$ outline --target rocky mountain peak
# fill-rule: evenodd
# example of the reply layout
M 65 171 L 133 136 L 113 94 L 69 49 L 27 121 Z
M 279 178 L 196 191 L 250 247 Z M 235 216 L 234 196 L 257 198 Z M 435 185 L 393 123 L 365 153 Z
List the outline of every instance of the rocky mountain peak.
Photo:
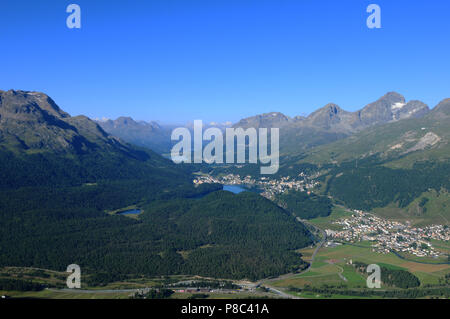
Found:
M 139 124 L 130 117 L 125 117 L 123 116 L 118 118 L 114 121 L 115 125 L 134 125 Z
M 307 117 L 314 117 L 320 114 L 321 115 L 326 115 L 332 117 L 336 116 L 337 115 L 343 111 L 337 104 L 332 103 L 328 103 L 328 104 L 314 112 Z
M 128 147 L 109 135 L 95 122 L 85 116 L 72 117 L 58 107 L 54 101 L 44 93 L 37 92 L 19 91 L 10 90 L 8 91 L 0 91 L 0 144 L 5 148 L 15 151 L 50 151 L 60 153 L 85 153 L 97 149 L 117 151 L 126 151 Z
M 405 103 L 405 97 L 402 95 L 396 92 L 392 91 L 387 93 L 378 100 L 379 101 L 381 100 L 389 102 L 394 103 L 400 102 Z
M 361 110 L 359 111 L 358 116 L 360 120 L 360 125 L 366 126 L 370 125 L 386 123 L 396 119 L 394 115 L 397 109 L 402 108 L 405 104 L 405 98 L 401 94 L 394 92 L 389 92 L 376 101 L 367 105 Z
M 9 90 L 7 91 L 0 91 L 0 105 L 3 109 L 2 112 L 8 112 L 18 114 L 25 113 L 32 114 L 34 113 L 37 117 L 39 112 L 43 111 L 48 115 L 54 116 L 58 118 L 66 118 L 71 116 L 69 114 L 61 110 L 49 96 L 40 92 L 16 90 Z
M 416 100 L 412 100 L 407 103 L 398 103 L 394 104 L 391 108 L 393 115 L 393 120 L 398 120 L 408 118 L 415 118 L 422 117 L 429 112 L 429 106 L 424 103 L 420 101 Z
M 266 113 L 247 118 L 241 120 L 233 127 L 240 127 L 245 128 L 252 127 L 256 128 L 263 127 L 273 127 L 282 126 L 292 121 L 289 117 L 279 112 L 269 112 L 271 113 Z
M 341 116 L 344 115 L 344 116 L 348 113 L 342 109 L 336 104 L 330 103 L 312 113 L 306 118 L 308 125 L 327 129 L 340 123 L 341 121 Z

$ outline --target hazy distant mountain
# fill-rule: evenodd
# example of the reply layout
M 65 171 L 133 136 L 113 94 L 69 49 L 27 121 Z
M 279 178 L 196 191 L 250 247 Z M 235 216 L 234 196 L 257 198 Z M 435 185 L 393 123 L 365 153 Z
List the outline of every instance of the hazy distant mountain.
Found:
M 272 113 L 267 113 L 250 117 L 248 118 L 242 119 L 237 123 L 232 126 L 237 127 L 247 128 L 251 127 L 256 128 L 284 127 L 294 122 L 291 118 L 279 112 L 270 112 Z
M 159 124 L 153 121 L 149 122 L 141 121 L 136 121 L 129 117 L 120 117 L 115 120 L 97 120 L 97 122 L 104 130 L 110 134 L 118 137 L 124 141 L 138 146 L 145 147 L 162 154 L 170 153 L 172 147 L 177 141 L 171 142 L 171 132 L 177 127 L 184 127 L 193 132 L 193 122 L 177 125 Z M 209 123 L 203 123 L 203 128 L 204 130 L 210 127 L 215 127 L 224 130 L 228 127 L 231 127 L 232 123 L 228 122 L 221 123 L 217 122 L 211 122 Z
M 118 129 L 122 127 L 127 127 L 143 128 L 147 129 L 149 131 L 157 131 L 162 129 L 160 125 L 154 121 L 150 122 L 140 121 L 135 121 L 130 117 L 120 117 L 115 120 L 109 120 L 111 119 L 97 121 L 102 126 L 110 130 Z
M 129 117 L 120 117 L 115 120 L 97 121 L 97 122 L 104 130 L 110 134 L 120 138 L 122 140 L 135 145 L 148 148 L 159 153 L 165 153 L 170 152 L 171 144 L 171 135 L 172 127 L 168 126 L 162 126 L 155 122 L 136 121 Z

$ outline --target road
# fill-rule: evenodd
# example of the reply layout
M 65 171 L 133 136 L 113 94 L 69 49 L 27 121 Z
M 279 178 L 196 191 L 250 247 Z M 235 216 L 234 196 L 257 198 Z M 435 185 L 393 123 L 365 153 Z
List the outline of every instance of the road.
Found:
M 327 238 L 326 232 L 323 230 L 310 223 L 305 220 L 301 220 L 298 216 L 297 219 L 297 221 L 302 222 L 300 223 L 306 224 L 318 231 L 322 233 L 322 238 L 320 242 L 318 244 L 312 255 L 310 264 L 307 269 L 308 271 L 311 266 L 314 260 L 316 255 L 319 250 L 323 245 L 325 242 Z
M 88 294 L 97 293 L 132 293 L 136 292 L 142 289 L 103 289 L 105 290 L 97 289 L 88 290 L 86 289 L 75 289 L 63 288 L 59 289 L 55 288 L 47 288 L 48 290 L 58 292 L 79 293 L 84 293 Z
M 266 287 L 269 291 L 282 297 L 286 299 L 302 299 L 304 298 L 297 297 L 286 293 L 280 290 L 276 289 L 275 288 L 266 286 Z
M 325 242 L 327 237 L 326 232 L 320 229 L 304 220 L 303 220 L 296 216 L 296 220 L 301 223 L 306 224 L 313 228 L 317 231 L 322 233 L 322 237 L 320 241 L 317 245 L 311 256 L 310 262 L 307 268 L 302 271 L 298 273 L 293 273 L 285 274 L 275 278 L 266 279 L 259 282 L 260 285 L 262 285 L 271 291 L 271 292 L 281 296 L 284 298 L 295 299 L 302 299 L 302 298 L 291 295 L 284 292 L 280 290 L 274 288 L 269 284 L 272 282 L 290 278 L 294 276 L 298 276 L 305 273 L 309 271 L 315 259 L 316 255 Z

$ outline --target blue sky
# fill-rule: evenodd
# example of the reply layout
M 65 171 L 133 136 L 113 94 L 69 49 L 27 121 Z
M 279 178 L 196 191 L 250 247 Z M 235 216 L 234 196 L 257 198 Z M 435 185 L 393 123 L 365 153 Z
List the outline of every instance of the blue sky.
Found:
M 93 118 L 102 117 L 115 118 L 124 114 L 142 120 L 156 120 L 175 123 L 200 119 L 207 121 L 236 121 L 241 118 L 265 112 L 279 111 L 291 116 L 307 114 L 329 102 L 337 103 L 346 110 L 356 110 L 391 90 L 401 93 L 408 99 L 419 99 L 433 107 L 442 99 L 450 96 L 450 0 L 374 0 L 370 1 L 350 0 L 335 1 L 309 0 L 224 0 L 103 1 L 97 0 L 42 0 L 38 1 L 4 0 L 0 7 L 0 56 L 2 64 L 0 75 L 0 89 L 17 89 L 43 91 L 51 96 L 65 110 L 73 115 L 84 114 Z M 66 28 L 66 8 L 71 2 L 80 5 L 82 12 L 82 28 L 78 30 Z M 382 29 L 368 29 L 366 8 L 371 2 L 381 6 Z

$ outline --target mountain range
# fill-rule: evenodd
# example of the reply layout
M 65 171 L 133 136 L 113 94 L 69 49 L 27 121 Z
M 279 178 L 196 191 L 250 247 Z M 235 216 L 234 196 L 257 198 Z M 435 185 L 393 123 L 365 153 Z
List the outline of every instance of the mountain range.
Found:
M 353 133 L 364 129 L 371 126 L 387 123 L 409 118 L 423 117 L 429 110 L 428 106 L 422 102 L 414 100 L 407 102 L 403 96 L 395 92 L 390 92 L 385 95 L 376 101 L 367 105 L 360 110 L 353 112 L 346 111 L 334 103 L 330 103 L 312 113 L 308 117 L 298 116 L 291 118 L 281 113 L 274 112 L 243 119 L 234 125 L 236 127 L 278 127 L 282 128 L 287 127 L 298 128 L 307 127 L 334 132 Z
M 406 102 L 405 98 L 401 95 L 395 92 L 389 92 L 376 101 L 365 106 L 360 110 L 353 112 L 346 111 L 334 103 L 330 103 L 312 113 L 308 117 L 298 116 L 291 118 L 281 113 L 276 112 L 268 113 L 244 119 L 235 124 L 234 127 L 241 127 L 245 128 L 252 127 L 276 127 L 280 128 L 280 149 L 282 153 L 291 153 L 302 152 L 316 146 L 329 143 L 346 137 L 374 126 L 395 122 L 410 118 L 419 118 L 424 116 L 430 111 L 428 106 L 422 102 L 414 100 Z
M 365 106 L 360 110 L 353 112 L 346 111 L 334 103 L 330 103 L 312 113 L 308 117 L 300 116 L 290 117 L 278 112 L 265 113 L 240 120 L 231 127 L 248 128 L 280 128 L 280 148 L 282 152 L 295 152 L 304 151 L 316 146 L 329 143 L 346 137 L 374 126 L 396 122 L 406 119 L 423 117 L 431 110 L 425 103 L 416 100 L 408 101 L 401 95 L 395 92 L 389 92 L 377 100 Z M 161 153 L 169 153 L 172 145 L 169 137 L 174 126 L 159 125 L 155 122 L 136 121 L 128 117 L 120 117 L 115 120 L 98 121 L 98 123 L 105 131 L 130 143 L 149 148 Z M 218 125 L 219 128 L 224 129 L 232 125 Z M 187 124 L 186 127 L 192 128 Z
M 96 120 L 97 124 L 104 130 L 110 134 L 135 145 L 149 148 L 159 153 L 164 153 L 168 151 L 171 145 L 170 139 L 172 128 L 172 126 L 162 126 L 155 122 L 136 121 L 129 117 L 120 117 L 115 120 L 108 119 L 106 120 Z
M 170 153 L 170 151 L 175 142 L 171 142 L 171 132 L 177 127 L 184 127 L 193 132 L 193 123 L 186 123 L 183 125 L 166 125 L 159 124 L 154 121 L 147 122 L 145 121 L 136 121 L 129 117 L 120 117 L 114 120 L 108 119 L 100 120 L 96 120 L 97 124 L 110 134 L 116 136 L 125 141 L 132 144 L 148 148 L 162 154 Z M 228 127 L 232 127 L 232 123 L 228 122 L 222 123 L 212 122 L 203 124 L 204 129 L 211 127 L 215 127 L 224 130 Z
M 412 162 L 429 160 L 440 161 L 448 160 L 450 156 L 450 99 L 445 99 L 429 112 L 423 115 L 368 128 L 342 140 L 315 148 L 306 153 L 302 161 L 312 163 L 319 163 L 342 162 L 353 159 L 362 159 L 370 157 L 376 157 L 384 161 L 396 161 L 397 165 L 392 164 L 392 166 L 411 166 Z

